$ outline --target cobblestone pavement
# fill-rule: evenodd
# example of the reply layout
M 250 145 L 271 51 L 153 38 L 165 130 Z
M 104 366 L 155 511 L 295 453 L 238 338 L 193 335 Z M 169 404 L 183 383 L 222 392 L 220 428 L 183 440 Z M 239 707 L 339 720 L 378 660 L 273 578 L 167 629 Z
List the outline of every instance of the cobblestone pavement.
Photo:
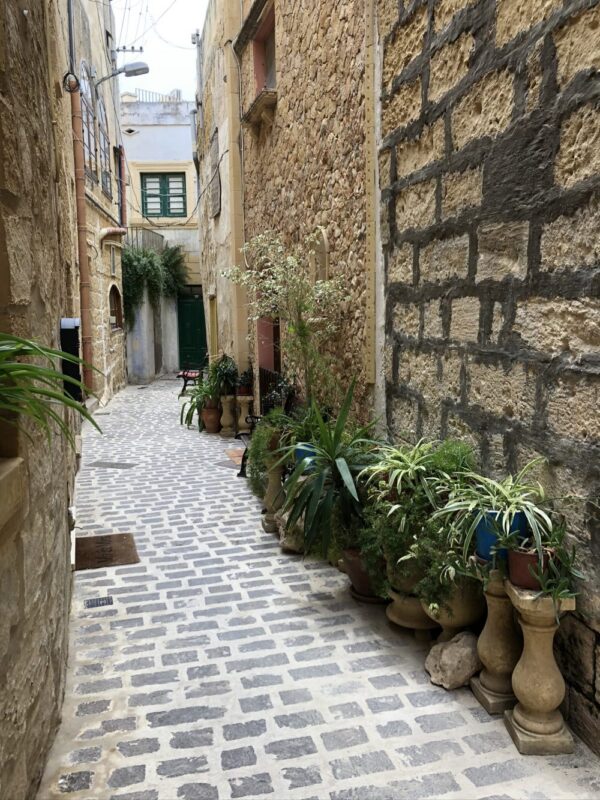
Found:
M 98 417 L 104 436 L 87 429 L 77 503 L 79 534 L 135 532 L 141 564 L 76 573 L 72 612 L 71 656 L 63 720 L 37 800 L 65 797 L 108 800 L 219 800 L 270 796 L 276 800 L 417 800 L 421 798 L 555 799 L 600 797 L 600 762 L 579 742 L 574 756 L 547 758 L 519 756 L 500 720 L 489 717 L 466 688 L 452 693 L 431 685 L 423 669 L 425 646 L 388 626 L 382 607 L 359 606 L 347 593 L 347 578 L 328 565 L 282 554 L 275 538 L 260 528 L 260 506 L 226 458 L 232 442 L 179 427 L 176 382 L 166 379 L 143 389 L 129 386 Z M 111 606 L 85 609 L 85 600 L 111 596 Z

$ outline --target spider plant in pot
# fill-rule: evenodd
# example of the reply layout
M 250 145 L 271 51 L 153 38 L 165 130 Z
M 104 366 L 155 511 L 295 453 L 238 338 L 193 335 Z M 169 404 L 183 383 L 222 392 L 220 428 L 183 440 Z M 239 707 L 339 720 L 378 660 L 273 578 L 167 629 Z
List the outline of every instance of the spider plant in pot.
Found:
M 378 443 L 369 436 L 373 423 L 360 427 L 354 426 L 349 419 L 355 384 L 354 380 L 348 391 L 336 420 L 325 421 L 313 400 L 313 412 L 317 422 L 318 434 L 310 444 L 314 446 L 314 454 L 301 459 L 284 485 L 285 497 L 284 511 L 290 511 L 286 527 L 291 530 L 296 523 L 303 518 L 304 552 L 308 553 L 318 545 L 325 557 L 332 542 L 334 517 L 347 529 L 362 516 L 362 503 L 359 492 L 358 477 L 372 458 L 373 452 Z M 283 460 L 293 458 L 296 445 L 292 444 L 283 448 Z
M 85 363 L 79 358 L 69 354 L 11 334 L 0 333 L 0 422 L 17 430 L 21 430 L 31 439 L 23 424 L 24 419 L 29 419 L 44 432 L 50 441 L 54 425 L 74 448 L 75 442 L 69 423 L 61 414 L 61 409 L 71 409 L 100 431 L 99 427 L 83 403 L 72 398 L 67 391 L 69 386 L 76 388 L 80 394 L 85 394 L 86 388 L 82 382 L 65 374 L 56 364 L 58 359 L 79 365 Z
M 438 483 L 438 491 L 447 496 L 446 504 L 435 514 L 437 518 L 449 517 L 453 526 L 460 530 L 464 541 L 465 560 L 469 553 L 472 541 L 475 536 L 477 556 L 485 560 L 506 559 L 506 549 L 498 545 L 498 536 L 507 538 L 513 535 L 518 539 L 532 538 L 540 560 L 543 556 L 543 540 L 552 529 L 552 522 L 544 505 L 545 491 L 539 482 L 526 480 L 527 473 L 542 459 L 535 459 L 527 464 L 515 476 L 510 475 L 502 480 L 497 480 L 468 471 L 458 476 L 448 476 Z
M 431 517 L 439 507 L 441 495 L 438 485 L 440 477 L 444 475 L 456 475 L 473 466 L 472 450 L 463 443 L 450 440 L 438 443 L 422 440 L 413 446 L 385 446 L 378 452 L 376 461 L 364 470 L 370 490 L 387 509 L 388 524 L 379 526 L 383 549 L 386 558 L 389 582 L 392 589 L 410 594 L 420 577 L 414 563 L 401 560 L 413 543 L 427 528 Z

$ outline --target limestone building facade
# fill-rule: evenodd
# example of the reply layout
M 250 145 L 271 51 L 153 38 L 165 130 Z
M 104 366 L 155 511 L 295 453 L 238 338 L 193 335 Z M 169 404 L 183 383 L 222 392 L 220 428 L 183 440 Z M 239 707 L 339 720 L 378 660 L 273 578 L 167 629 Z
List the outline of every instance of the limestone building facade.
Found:
M 509 0 L 469 3 L 453 0 L 406 5 L 380 0 L 378 17 L 381 53 L 380 166 L 382 233 L 386 276 L 385 369 L 388 426 L 394 435 L 464 438 L 473 444 L 485 472 L 498 476 L 516 470 L 538 455 L 547 460 L 537 471 L 551 498 L 564 498 L 568 524 L 586 576 L 578 601 L 578 614 L 564 621 L 559 642 L 562 669 L 569 684 L 567 710 L 572 727 L 597 751 L 600 738 L 600 511 L 597 500 L 600 495 L 600 297 L 600 163 L 597 147 L 600 135 L 600 7 L 595 3 L 522 3 Z
M 118 186 L 114 147 L 119 145 L 108 81 L 101 85 L 102 92 L 94 94 L 94 82 L 109 71 L 111 19 L 103 4 L 73 1 L 72 37 L 66 0 L 24 5 L 8 0 L 0 9 L 0 330 L 61 348 L 61 319 L 82 318 L 79 275 L 82 259 L 90 265 L 90 340 L 92 359 L 104 375 L 96 375 L 92 388 L 104 400 L 124 382 L 123 332 L 111 325 L 110 288 L 120 286 Z M 0 767 L 0 797 L 18 800 L 33 797 L 59 720 L 67 658 L 68 621 L 71 593 L 71 541 L 68 508 L 73 504 L 76 454 L 60 435 L 53 435 L 50 445 L 41 431 L 26 425 L 28 435 L 2 424 L 0 434 Z M 78 236 L 73 127 L 77 125 L 73 95 L 74 88 L 87 114 L 87 172 L 83 200 L 87 219 Z M 99 97 L 103 98 L 107 115 L 99 115 Z M 85 241 L 85 252 L 81 255 L 77 240 Z M 68 419 L 76 433 L 78 420 Z

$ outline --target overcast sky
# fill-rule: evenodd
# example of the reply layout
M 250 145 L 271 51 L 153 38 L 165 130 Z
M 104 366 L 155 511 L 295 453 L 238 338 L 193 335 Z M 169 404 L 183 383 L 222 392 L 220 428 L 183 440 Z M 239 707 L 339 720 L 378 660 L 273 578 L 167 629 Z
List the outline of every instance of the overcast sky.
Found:
M 196 60 L 196 49 L 191 42 L 191 35 L 197 29 L 202 30 L 208 0 L 112 0 L 111 4 L 115 17 L 115 36 L 118 47 L 143 46 L 144 53 L 119 54 L 119 67 L 127 61 L 145 61 L 150 67 L 150 74 L 129 78 L 120 78 L 121 91 L 141 89 L 165 93 L 177 88 L 182 90 L 184 100 L 193 100 L 195 92 Z

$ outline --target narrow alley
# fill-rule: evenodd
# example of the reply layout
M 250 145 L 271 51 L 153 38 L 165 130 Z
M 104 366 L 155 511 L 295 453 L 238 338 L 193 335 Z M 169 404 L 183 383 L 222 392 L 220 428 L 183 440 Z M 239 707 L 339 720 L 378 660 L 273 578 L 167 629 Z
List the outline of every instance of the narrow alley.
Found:
M 38 800 L 68 797 L 109 800 L 225 800 L 269 795 L 280 800 L 395 800 L 423 798 L 525 798 L 535 800 L 599 796 L 597 761 L 579 740 L 573 756 L 531 758 L 518 755 L 501 719 L 488 716 L 467 688 L 452 692 L 431 685 L 423 667 L 425 646 L 388 625 L 382 606 L 360 605 L 349 596 L 347 577 L 325 563 L 281 553 L 276 536 L 261 532 L 259 505 L 227 454 L 233 443 L 179 426 L 178 382 L 163 379 L 151 385 L 124 389 L 98 414 L 102 437 L 87 426 L 76 500 L 78 535 L 133 532 L 141 561 L 138 565 L 77 572 L 72 603 L 68 682 L 62 722 L 39 792 Z M 108 605 L 86 609 L 86 600 L 111 598 Z

